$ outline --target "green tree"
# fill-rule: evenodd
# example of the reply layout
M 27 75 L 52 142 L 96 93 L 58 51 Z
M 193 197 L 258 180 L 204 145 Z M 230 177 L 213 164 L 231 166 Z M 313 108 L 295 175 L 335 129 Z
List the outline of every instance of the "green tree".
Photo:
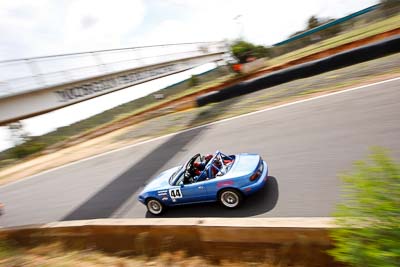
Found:
M 398 0 L 382 0 L 380 1 L 381 5 L 381 8 L 386 16 L 391 16 L 399 13 L 400 9 L 400 1 Z
M 399 0 L 381 0 L 380 2 L 384 9 L 385 8 L 391 8 L 399 6 L 400 4 Z
M 260 45 L 255 45 L 249 42 L 247 42 L 243 40 L 238 40 L 231 45 L 231 50 L 233 54 L 240 62 L 241 63 L 245 63 L 247 58 L 250 57 L 254 57 L 259 58 L 266 57 L 270 56 L 270 48 Z
M 8 124 L 8 128 L 10 132 L 11 136 L 11 140 L 14 144 L 14 146 L 20 145 L 28 140 L 29 140 L 29 135 L 27 131 L 24 128 L 23 124 L 19 121 L 18 121 L 16 122 L 15 122 Z
M 191 75 L 191 76 L 189 80 L 189 86 L 193 87 L 199 85 L 200 83 L 199 78 L 195 75 Z
M 332 231 L 332 237 L 335 242 L 335 248 L 329 252 L 339 261 L 344 262 L 353 266 L 361 266 L 365 267 L 374 266 L 400 266 L 400 164 L 393 161 L 383 149 L 376 148 L 369 157 L 369 161 L 360 161 L 355 163 L 356 170 L 352 173 L 341 176 L 344 182 L 342 199 L 344 199 L 343 203 L 338 206 L 335 214 L 337 223 L 339 228 Z
M 20 159 L 40 151 L 46 148 L 47 146 L 45 143 L 38 141 L 38 137 L 34 137 L 29 135 L 28 131 L 26 131 L 23 124 L 19 122 L 14 122 L 7 125 L 8 129 L 10 133 L 10 140 L 14 143 L 13 147 L 6 150 L 0 154 L 0 161 L 12 158 L 15 159 Z
M 308 19 L 307 23 L 308 27 L 307 25 L 307 29 L 311 29 L 316 27 L 320 25 L 321 24 L 319 20 L 316 16 L 312 16 Z

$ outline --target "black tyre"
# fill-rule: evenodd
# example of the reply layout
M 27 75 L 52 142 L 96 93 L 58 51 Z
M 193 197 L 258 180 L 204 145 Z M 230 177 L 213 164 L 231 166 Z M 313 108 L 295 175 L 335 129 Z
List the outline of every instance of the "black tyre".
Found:
M 232 189 L 223 189 L 219 194 L 219 201 L 224 207 L 229 208 L 231 209 L 236 208 L 241 204 L 243 199 L 242 195 L 238 190 Z
M 165 209 L 164 205 L 158 200 L 154 198 L 150 198 L 152 199 L 147 200 L 146 205 L 148 211 L 152 214 L 157 216 L 163 213 Z

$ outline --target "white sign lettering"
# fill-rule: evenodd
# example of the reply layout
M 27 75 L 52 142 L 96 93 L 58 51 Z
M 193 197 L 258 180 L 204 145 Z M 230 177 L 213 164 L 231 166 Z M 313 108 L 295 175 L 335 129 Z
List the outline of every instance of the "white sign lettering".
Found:
M 112 91 L 112 89 L 125 85 L 130 84 L 136 84 L 141 82 L 150 78 L 154 78 L 158 76 L 162 76 L 167 74 L 176 72 L 189 67 L 181 64 L 176 64 L 174 65 L 170 65 L 159 68 L 147 70 L 140 72 L 131 73 L 118 76 L 89 83 L 85 83 L 81 85 L 74 87 L 62 90 L 55 91 L 56 95 L 60 102 L 65 102 L 76 99 L 85 97 L 109 90 Z

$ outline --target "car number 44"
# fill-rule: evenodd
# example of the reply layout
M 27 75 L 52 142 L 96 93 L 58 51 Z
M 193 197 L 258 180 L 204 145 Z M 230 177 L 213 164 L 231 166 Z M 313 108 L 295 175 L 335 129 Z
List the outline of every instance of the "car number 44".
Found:
M 169 194 L 172 199 L 178 198 L 182 198 L 182 193 L 180 188 L 175 188 L 177 189 L 169 189 Z

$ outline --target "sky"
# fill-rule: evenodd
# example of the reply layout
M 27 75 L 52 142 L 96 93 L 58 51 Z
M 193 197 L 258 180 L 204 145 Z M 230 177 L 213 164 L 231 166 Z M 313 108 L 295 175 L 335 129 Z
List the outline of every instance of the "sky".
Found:
M 204 41 L 230 40 L 240 37 L 257 44 L 270 45 L 283 40 L 291 34 L 305 28 L 307 19 L 311 16 L 338 18 L 377 3 L 377 0 L 282 0 L 278 1 L 262 0 L 117 0 L 109 1 L 81 0 L 0 0 L 0 61 L 10 59 L 125 47 L 158 44 Z M 48 122 L 64 121 L 66 125 L 128 101 L 126 95 L 136 98 L 162 88 L 190 76 L 191 72 L 187 72 L 136 86 L 122 91 L 91 100 L 57 111 L 23 121 L 31 134 L 42 134 L 62 125 Z M 0 151 L 11 145 L 7 132 L 0 126 Z M 196 74 L 211 67 L 207 66 L 202 69 L 193 70 Z

